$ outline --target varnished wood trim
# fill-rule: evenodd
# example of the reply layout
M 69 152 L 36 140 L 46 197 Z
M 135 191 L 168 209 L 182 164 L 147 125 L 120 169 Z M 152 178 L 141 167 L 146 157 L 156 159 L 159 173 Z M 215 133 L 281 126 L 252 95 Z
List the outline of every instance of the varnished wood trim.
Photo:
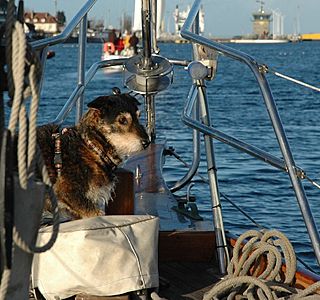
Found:
M 116 170 L 117 181 L 113 197 L 113 201 L 109 201 L 108 205 L 106 208 L 106 215 L 130 215 L 134 213 L 134 182 L 133 178 L 134 176 L 132 172 L 122 168 Z

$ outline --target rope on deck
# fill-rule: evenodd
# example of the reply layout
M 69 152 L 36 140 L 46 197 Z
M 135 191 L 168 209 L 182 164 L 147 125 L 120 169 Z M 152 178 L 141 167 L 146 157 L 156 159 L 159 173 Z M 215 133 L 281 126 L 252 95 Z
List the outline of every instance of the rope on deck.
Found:
M 315 293 L 320 287 L 320 282 L 317 282 L 303 290 L 298 289 L 293 286 L 296 272 L 296 258 L 293 247 L 285 235 L 278 231 L 273 230 L 262 232 L 254 230 L 250 230 L 239 237 L 234 247 L 232 260 L 228 266 L 226 277 L 219 282 L 209 291 L 205 295 L 203 299 L 224 300 L 242 299 L 257 300 L 275 300 L 279 299 L 314 300 L 320 300 L 320 295 Z M 281 268 L 283 259 L 286 265 L 285 271 Z M 244 240 L 248 241 L 243 247 Z

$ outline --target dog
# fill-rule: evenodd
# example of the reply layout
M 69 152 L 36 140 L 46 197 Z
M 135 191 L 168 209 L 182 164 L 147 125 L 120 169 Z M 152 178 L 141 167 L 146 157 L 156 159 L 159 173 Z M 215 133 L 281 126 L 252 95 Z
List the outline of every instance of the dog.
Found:
M 149 138 L 144 128 L 139 122 L 140 112 L 138 108 L 139 103 L 137 99 L 127 94 L 117 94 L 106 96 L 100 96 L 88 104 L 88 110 L 83 116 L 77 125 L 63 130 L 59 133 L 59 126 L 50 124 L 39 127 L 37 133 L 37 140 L 57 198 L 72 219 L 77 219 L 105 215 L 105 207 L 112 198 L 112 194 L 116 183 L 115 169 L 126 157 L 142 150 L 149 145 Z

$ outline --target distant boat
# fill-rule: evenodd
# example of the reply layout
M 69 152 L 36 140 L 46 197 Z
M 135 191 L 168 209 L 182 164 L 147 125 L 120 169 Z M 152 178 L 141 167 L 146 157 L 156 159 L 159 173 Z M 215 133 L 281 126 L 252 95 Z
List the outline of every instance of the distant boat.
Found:
M 126 58 L 130 57 L 134 55 L 134 49 L 131 47 L 126 47 L 120 50 L 118 49 L 117 48 L 115 44 L 111 42 L 104 42 L 103 44 L 102 51 L 101 60 L 112 60 L 117 59 Z M 122 71 L 124 66 L 120 65 L 116 65 L 115 66 L 111 66 L 111 67 L 106 69 L 106 71 Z
M 119 52 L 120 51 L 115 50 L 115 46 L 113 43 L 109 42 L 105 42 L 103 45 L 101 60 L 111 59 L 115 59 L 120 58 L 130 57 L 134 55 L 134 50 L 131 48 L 126 48 Z

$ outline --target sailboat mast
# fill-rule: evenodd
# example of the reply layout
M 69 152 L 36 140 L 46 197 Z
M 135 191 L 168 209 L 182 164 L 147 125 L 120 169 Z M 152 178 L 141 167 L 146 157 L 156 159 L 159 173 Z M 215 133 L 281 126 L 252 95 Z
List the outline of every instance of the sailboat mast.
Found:
M 146 69 L 150 69 L 152 64 L 151 57 L 151 9 L 150 0 L 141 0 L 142 2 L 142 11 L 141 9 L 142 17 L 142 42 L 143 50 L 142 48 L 143 64 L 143 68 Z

